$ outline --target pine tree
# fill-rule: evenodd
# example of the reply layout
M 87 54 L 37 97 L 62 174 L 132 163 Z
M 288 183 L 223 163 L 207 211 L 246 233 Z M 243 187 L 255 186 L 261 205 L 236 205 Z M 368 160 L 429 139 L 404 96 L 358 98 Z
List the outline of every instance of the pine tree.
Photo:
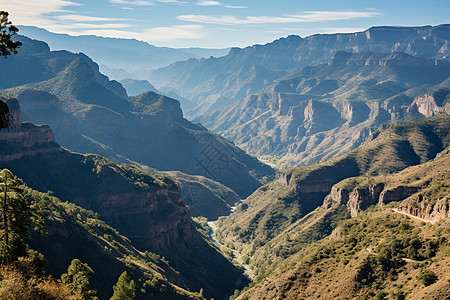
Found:
M 78 259 L 73 259 L 66 273 L 64 273 L 61 277 L 62 282 L 71 286 L 74 291 L 78 293 L 86 300 L 98 300 L 96 291 L 90 284 L 89 279 L 95 272 L 90 268 L 88 264 L 82 262 Z
M 5 11 L 0 11 L 0 57 L 3 56 L 6 58 L 9 55 L 13 53 L 17 53 L 17 48 L 23 44 L 21 42 L 12 40 L 12 36 L 16 34 L 18 31 L 17 27 L 13 26 L 8 19 L 9 13 Z
M 33 225 L 33 214 L 28 201 L 25 196 L 25 186 L 23 182 L 12 174 L 8 169 L 5 169 L 0 172 L 0 226 L 1 232 L 0 255 L 0 259 L 3 264 L 16 260 L 20 256 L 26 255 L 26 246 L 23 242 L 21 236 L 25 235 L 29 235 L 29 227 Z
M 112 298 L 111 296 L 110 300 L 132 300 L 136 299 L 135 291 L 136 289 L 136 285 L 135 283 L 127 273 L 125 270 L 120 276 L 118 279 L 117 283 L 113 288 L 114 292 Z

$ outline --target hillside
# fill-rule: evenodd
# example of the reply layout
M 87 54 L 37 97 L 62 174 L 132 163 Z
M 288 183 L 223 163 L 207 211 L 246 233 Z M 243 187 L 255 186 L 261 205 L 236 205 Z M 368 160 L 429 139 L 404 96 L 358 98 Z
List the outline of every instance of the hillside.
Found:
M 231 211 L 231 210 L 240 200 L 238 196 L 234 191 L 219 183 L 204 177 L 185 174 L 173 171 L 171 172 L 164 172 L 164 174 L 173 179 L 179 187 L 182 195 L 182 200 L 189 209 L 190 213 L 193 217 L 197 217 L 201 216 L 210 219 L 216 219 L 220 216 L 228 215 Z
M 89 265 L 95 272 L 90 281 L 101 299 L 109 299 L 112 294 L 112 287 L 116 282 L 121 273 L 125 270 L 133 277 L 138 284 L 137 290 L 139 299 L 192 299 L 197 296 L 173 284 L 183 285 L 183 279 L 168 263 L 157 254 L 150 252 L 141 252 L 132 246 L 129 240 L 99 218 L 98 214 L 70 203 L 64 202 L 48 193 L 41 193 L 35 190 L 27 189 L 27 195 L 31 200 L 31 204 L 44 219 L 46 232 L 43 236 L 35 231 L 26 241 L 30 248 L 43 254 L 47 261 L 46 266 L 47 273 L 59 279 L 66 271 L 72 259 L 77 258 Z
M 342 222 L 330 237 L 306 247 L 297 254 L 288 259 L 266 279 L 241 295 L 238 299 L 272 299 L 276 298 L 297 299 L 301 298 L 322 299 L 448 299 L 450 265 L 448 239 L 448 218 L 432 225 L 410 219 L 400 214 L 393 212 L 390 207 L 374 208 L 362 213 L 356 218 Z
M 16 96 L 21 103 L 25 120 L 40 123 L 49 124 L 55 131 L 56 141 L 66 148 L 82 153 L 97 153 L 119 162 L 136 163 L 149 166 L 164 171 L 176 170 L 195 175 L 202 175 L 220 182 L 231 188 L 244 198 L 261 185 L 260 180 L 264 181 L 273 176 L 274 172 L 270 167 L 264 165 L 221 137 L 208 131 L 199 124 L 194 124 L 184 119 L 179 102 L 173 99 L 150 92 L 133 97 L 127 97 L 125 90 L 117 81 L 111 81 L 98 71 L 98 66 L 84 54 L 74 54 L 66 51 L 50 52 L 47 44 L 22 37 L 23 45 L 19 54 L 1 62 L 2 68 L 7 71 L 1 77 L 1 87 L 6 89 L 1 92 Z M 30 66 L 33 70 L 28 72 Z
M 327 236 L 336 225 L 339 220 L 356 214 L 371 205 L 378 203 L 378 197 L 382 192 L 389 201 L 395 199 L 402 200 L 419 189 L 407 190 L 403 194 L 387 184 L 379 186 L 375 185 L 366 192 L 340 192 L 335 189 L 342 183 L 362 175 L 372 177 L 377 175 L 381 178 L 409 167 L 419 165 L 433 159 L 450 145 L 450 115 L 443 114 L 430 119 L 384 126 L 372 135 L 372 140 L 343 156 L 309 166 L 289 169 L 281 173 L 278 179 L 260 188 L 240 204 L 238 209 L 228 217 L 219 219 L 217 235 L 222 244 L 231 243 L 247 260 L 256 273 L 263 274 L 267 268 L 275 262 L 287 258 L 309 243 Z M 339 194 L 343 200 L 328 201 L 333 199 Z M 377 196 L 370 197 L 375 190 Z
M 175 182 L 163 175 L 146 173 L 135 167 L 128 165 L 118 165 L 101 156 L 92 154 L 84 155 L 71 152 L 61 147 L 55 141 L 49 126 L 36 126 L 25 122 L 21 127 L 0 132 L 0 168 L 7 168 L 20 177 L 32 188 L 41 191 L 52 191 L 53 195 L 63 200 L 100 214 L 102 219 L 125 235 L 140 252 L 149 251 L 165 257 L 173 268 L 180 272 L 178 281 L 184 288 L 198 292 L 202 287 L 208 297 L 217 297 L 228 293 L 234 289 L 240 273 L 218 250 L 210 246 L 195 228 L 188 209 L 181 200 L 181 193 Z M 61 227 L 54 232 L 58 239 L 64 239 L 73 246 L 76 239 L 72 239 L 68 233 L 71 229 Z M 12 102 L 17 104 L 17 99 L 8 99 L 7 103 L 13 108 Z M 55 266 L 55 272 L 61 272 L 62 266 Z M 75 251 L 85 251 L 84 247 L 75 247 Z M 93 252 L 90 259 L 94 259 L 97 253 Z M 217 273 L 217 268 L 223 272 Z M 86 238 L 81 234 L 80 239 Z

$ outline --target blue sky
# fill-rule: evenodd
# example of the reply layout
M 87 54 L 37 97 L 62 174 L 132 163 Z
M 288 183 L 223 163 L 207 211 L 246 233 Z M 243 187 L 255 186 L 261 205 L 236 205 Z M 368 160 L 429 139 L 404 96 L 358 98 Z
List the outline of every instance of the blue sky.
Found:
M 330 0 L 281 0 L 275 1 L 259 0 L 104 0 L 14 0 L 0 5 L 0 10 L 8 10 L 13 24 L 38 26 L 53 32 L 75 35 L 85 34 L 124 38 L 135 38 L 157 46 L 182 47 L 200 47 L 221 48 L 235 46 L 242 47 L 258 43 L 263 44 L 290 34 L 296 34 L 303 37 L 318 33 L 353 32 L 380 25 L 408 26 L 436 25 L 450 22 L 450 0 L 380 0 L 376 1 Z

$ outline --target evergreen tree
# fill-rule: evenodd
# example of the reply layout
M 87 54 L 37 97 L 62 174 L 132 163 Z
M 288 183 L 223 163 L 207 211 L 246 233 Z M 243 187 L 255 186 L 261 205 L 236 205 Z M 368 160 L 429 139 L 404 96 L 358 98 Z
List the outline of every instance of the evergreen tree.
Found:
M 0 173 L 0 228 L 1 232 L 0 255 L 1 264 L 4 264 L 15 260 L 20 256 L 26 256 L 26 246 L 23 242 L 21 236 L 25 235 L 29 235 L 29 227 L 33 225 L 33 215 L 29 202 L 25 196 L 25 186 L 23 182 L 12 174 L 8 169 L 3 169 Z
M 113 289 L 114 291 L 113 296 L 109 299 L 112 300 L 132 300 L 136 299 L 135 291 L 136 289 L 136 285 L 135 283 L 127 273 L 125 270 L 120 276 L 118 280 L 116 285 L 114 285 Z
M 97 293 L 95 289 L 90 286 L 89 278 L 95 273 L 86 263 L 82 263 L 79 259 L 73 259 L 66 273 L 64 273 L 61 277 L 62 282 L 71 286 L 74 291 L 78 293 L 86 300 L 98 300 L 96 295 Z
M 9 55 L 13 53 L 17 53 L 17 48 L 23 44 L 18 41 L 14 41 L 11 39 L 13 35 L 15 35 L 18 31 L 17 27 L 13 26 L 8 19 L 9 13 L 5 11 L 0 11 L 0 56 L 4 56 L 5 58 Z

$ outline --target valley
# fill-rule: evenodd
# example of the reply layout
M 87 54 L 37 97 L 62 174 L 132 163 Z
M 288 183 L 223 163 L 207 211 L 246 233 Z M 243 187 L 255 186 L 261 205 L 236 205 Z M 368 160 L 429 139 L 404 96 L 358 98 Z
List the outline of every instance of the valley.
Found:
M 450 32 L 449 24 L 407 27 L 379 26 L 346 33 L 316 34 L 302 37 L 293 33 L 266 43 L 242 47 L 158 47 L 134 38 L 60 34 L 38 27 L 10 25 L 7 13 L 2 11 L 2 38 L 15 39 L 8 54 L 0 46 L 0 105 L 0 299 L 144 300 L 213 299 L 220 300 L 293 299 L 450 299 Z M 140 13 L 168 5 L 188 7 L 193 5 L 178 1 L 111 1 L 113 8 Z M 165 36 L 174 30 L 185 35 L 205 28 L 201 25 L 178 25 L 161 29 Z M 247 9 L 213 1 L 199 1 L 196 6 L 241 10 Z M 213 22 L 239 22 L 243 26 L 266 17 L 218 18 Z M 178 22 L 195 17 L 198 22 L 212 22 L 206 15 L 178 15 Z M 114 22 L 108 18 L 92 19 L 84 17 L 85 22 Z M 278 23 L 295 17 L 285 15 Z

